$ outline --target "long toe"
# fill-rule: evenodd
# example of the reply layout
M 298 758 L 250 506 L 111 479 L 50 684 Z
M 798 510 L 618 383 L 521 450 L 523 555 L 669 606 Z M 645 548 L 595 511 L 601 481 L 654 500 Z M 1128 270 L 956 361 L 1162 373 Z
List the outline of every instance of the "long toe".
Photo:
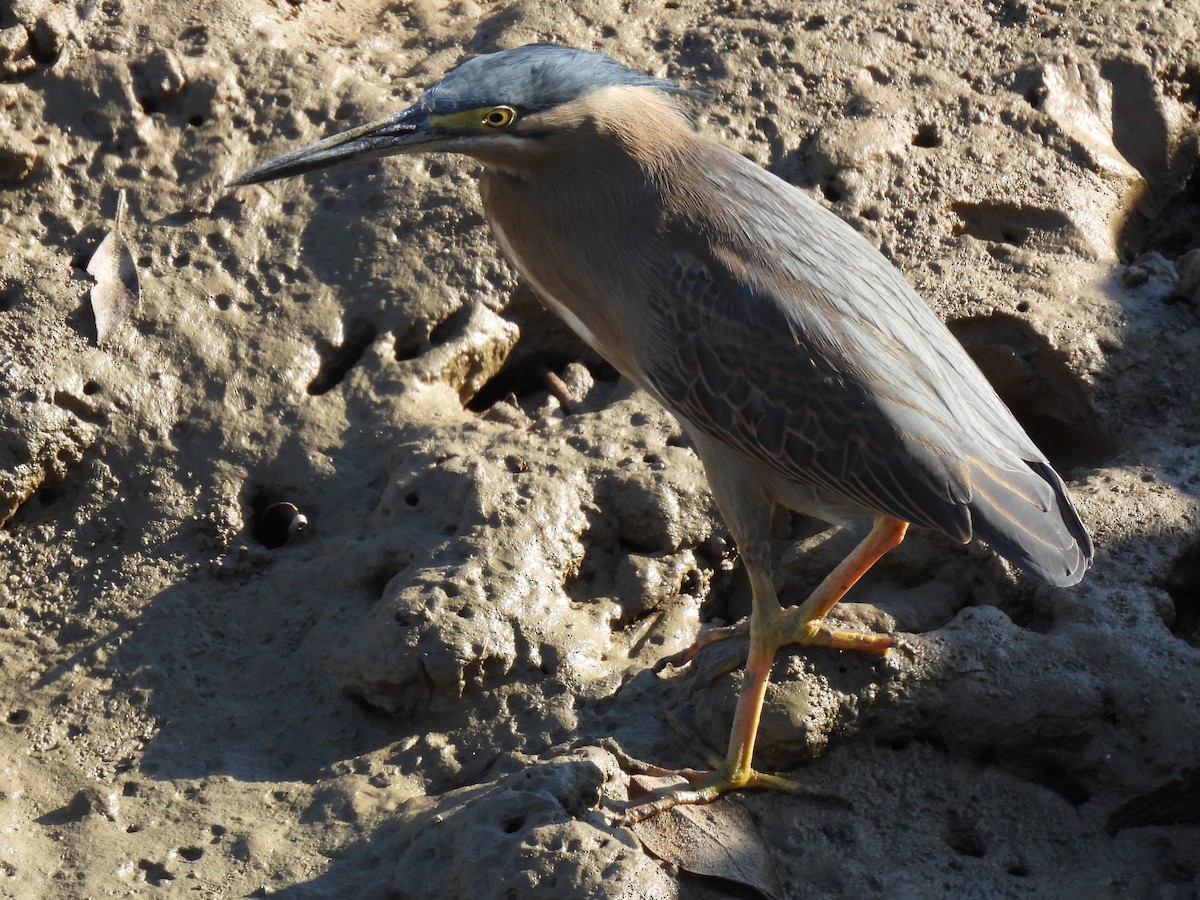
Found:
M 813 618 L 801 607 L 791 607 L 784 611 L 779 624 L 779 646 L 790 644 L 820 646 L 842 650 L 850 650 L 883 656 L 897 643 L 893 636 L 867 632 L 860 632 L 831 628 L 825 622 L 823 617 Z
M 657 771 L 682 777 L 688 783 L 680 785 L 671 785 L 651 793 L 645 798 L 631 803 L 619 818 L 618 823 L 626 826 L 634 824 L 677 806 L 702 804 L 712 802 L 728 791 L 750 788 L 795 791 L 802 787 L 799 783 L 783 777 L 750 770 L 740 777 L 735 776 L 723 766 L 703 774 L 702 778 L 697 779 L 695 770 L 681 770 L 677 772 L 665 772 L 654 767 Z
M 664 658 L 657 663 L 654 668 L 658 671 L 667 666 L 681 667 L 692 661 L 700 651 L 707 647 L 731 638 L 749 635 L 750 619 L 745 619 L 732 626 L 713 627 L 701 634 L 691 646 L 680 652 Z M 727 671 L 732 671 L 740 662 L 730 667 Z
M 615 740 L 610 738 L 601 742 L 600 746 L 615 757 L 621 770 L 630 775 L 645 775 L 653 777 L 680 777 L 693 784 L 704 782 L 711 774 L 710 770 L 684 769 L 670 769 L 646 762 L 628 754 L 617 744 Z

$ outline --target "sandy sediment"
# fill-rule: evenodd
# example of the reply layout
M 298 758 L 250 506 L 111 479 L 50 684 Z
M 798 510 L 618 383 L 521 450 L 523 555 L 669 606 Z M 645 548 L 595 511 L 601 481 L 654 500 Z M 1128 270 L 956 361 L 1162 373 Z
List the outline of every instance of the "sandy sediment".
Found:
M 773 4 L 516 4 L 17 2 L 0 13 L 0 895 L 22 898 L 125 896 L 727 896 L 732 883 L 663 864 L 660 836 L 616 827 L 605 816 L 629 787 L 604 740 L 664 765 L 699 765 L 724 746 L 740 674 L 722 674 L 723 647 L 684 670 L 653 670 L 707 624 L 746 614 L 744 574 L 680 427 L 543 310 L 498 254 L 479 211 L 471 162 L 436 157 L 375 162 L 229 194 L 224 182 L 264 158 L 399 108 L 466 55 L 548 39 L 607 52 L 635 68 L 707 90 L 698 126 L 810 193 L 877 244 L 959 334 L 1068 482 L 1098 547 L 1094 569 L 1077 589 L 1052 589 L 1013 572 L 987 551 L 916 533 L 838 608 L 842 620 L 900 634 L 900 647 L 881 663 L 820 650 L 780 656 L 762 730 L 760 765 L 802 781 L 804 791 L 737 795 L 734 834 L 774 872 L 766 881 L 724 861 L 715 871 L 768 896 L 1195 897 L 1200 880 L 1197 821 L 1200 670 L 1200 448 L 1200 77 L 1197 3 Z M 122 232 L 141 279 L 136 312 L 97 346 L 87 264 L 111 226 L 120 189 L 129 201 Z M 853 537 L 782 517 L 777 528 L 780 591 L 793 599 L 819 580 Z M 290 502 L 308 525 L 289 540 L 289 511 Z

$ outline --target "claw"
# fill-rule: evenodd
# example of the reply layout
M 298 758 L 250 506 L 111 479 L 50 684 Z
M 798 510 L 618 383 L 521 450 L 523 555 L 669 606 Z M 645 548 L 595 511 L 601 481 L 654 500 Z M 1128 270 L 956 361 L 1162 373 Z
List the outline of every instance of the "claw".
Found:
M 744 619 L 734 625 L 711 628 L 700 635 L 692 645 L 684 650 L 659 660 L 653 670 L 659 671 L 669 665 L 678 668 L 690 663 L 700 651 L 707 647 L 730 638 L 749 635 L 750 619 Z

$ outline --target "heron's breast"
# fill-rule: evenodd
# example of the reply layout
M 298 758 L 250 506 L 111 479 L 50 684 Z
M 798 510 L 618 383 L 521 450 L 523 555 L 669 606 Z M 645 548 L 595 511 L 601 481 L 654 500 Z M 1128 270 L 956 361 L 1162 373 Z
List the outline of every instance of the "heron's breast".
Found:
M 499 246 L 525 281 L 533 287 L 544 303 L 587 343 L 624 374 L 631 375 L 630 338 L 627 332 L 636 317 L 630 314 L 630 306 L 638 301 L 638 288 L 631 281 L 629 273 L 637 268 L 621 258 L 624 242 L 616 239 L 607 216 L 597 215 L 595 210 L 568 202 L 541 202 L 505 183 L 504 176 L 484 177 L 483 192 L 484 210 Z
M 534 289 L 543 300 L 568 326 L 594 349 L 602 355 L 607 357 L 605 347 L 599 338 L 592 330 L 571 308 L 565 300 L 555 296 L 554 292 L 539 280 L 536 269 L 530 266 L 513 244 L 502 224 L 493 218 L 491 225 L 494 235 L 504 254 L 516 268 L 520 274 Z

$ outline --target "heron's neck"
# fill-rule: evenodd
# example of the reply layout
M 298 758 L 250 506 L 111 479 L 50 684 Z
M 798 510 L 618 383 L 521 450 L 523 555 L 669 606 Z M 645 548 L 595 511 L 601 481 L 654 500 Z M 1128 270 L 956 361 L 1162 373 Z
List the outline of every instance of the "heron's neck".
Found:
M 646 277 L 657 268 L 652 263 L 661 256 L 662 226 L 678 186 L 669 175 L 684 176 L 696 166 L 680 165 L 679 153 L 693 153 L 698 140 L 685 117 L 654 91 L 633 109 L 629 98 L 584 98 L 603 106 L 590 110 L 572 103 L 571 120 L 549 134 L 542 159 L 523 158 L 520 165 L 486 163 L 480 186 L 485 213 L 506 256 L 553 310 L 617 367 L 627 360 L 628 322 L 632 320 L 627 305 L 636 305 L 647 293 Z M 624 372 L 636 380 L 638 372 Z

